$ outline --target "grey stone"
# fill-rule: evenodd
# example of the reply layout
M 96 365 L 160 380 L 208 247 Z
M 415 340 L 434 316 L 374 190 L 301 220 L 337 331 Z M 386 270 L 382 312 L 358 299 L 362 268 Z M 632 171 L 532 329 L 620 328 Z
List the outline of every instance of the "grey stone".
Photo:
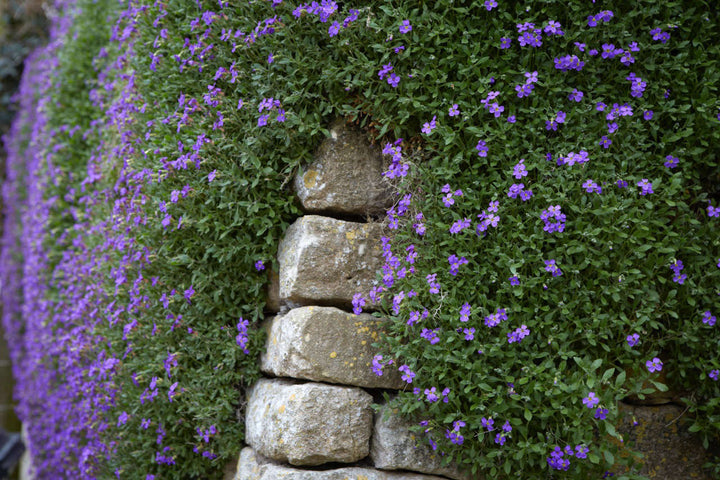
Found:
M 372 427 L 372 397 L 361 389 L 315 383 L 298 384 L 291 381 L 276 379 L 262 379 L 250 390 L 246 414 L 246 442 L 261 454 L 275 460 L 288 462 L 294 465 L 318 465 L 330 462 L 352 463 L 367 456 Z
M 385 168 L 380 150 L 376 147 L 369 144 L 365 136 L 349 127 L 341 119 L 330 127 L 330 136 L 323 141 L 316 153 L 314 161 L 295 176 L 296 191 L 304 210 L 311 213 L 357 214 L 361 215 L 382 213 L 393 204 L 390 183 L 383 178 L 382 173 Z
M 688 427 L 691 420 L 685 413 L 685 408 L 671 404 L 655 406 L 638 406 L 628 405 L 621 402 L 618 406 L 625 419 L 617 431 L 623 436 L 620 454 L 629 454 L 628 448 L 643 453 L 641 473 L 649 477 L 667 480 L 683 480 L 687 479 L 710 480 L 718 477 L 702 469 L 702 465 L 712 459 L 712 454 L 704 449 L 699 438 L 688 431 Z
M 457 480 L 468 480 L 474 477 L 460 471 L 457 466 L 443 466 L 441 457 L 433 451 L 427 443 L 423 443 L 417 435 L 410 430 L 411 423 L 401 417 L 388 406 L 384 405 L 376 412 L 371 446 L 370 457 L 376 468 L 388 470 L 410 470 L 430 474 L 441 475 Z M 481 477 L 475 475 L 476 479 Z
M 396 368 L 386 367 L 383 376 L 377 376 L 372 372 L 371 365 L 373 357 L 378 351 L 371 344 L 378 341 L 384 325 L 389 320 L 376 318 L 366 314 L 356 315 L 331 307 L 308 306 L 290 310 L 287 314 L 275 317 L 269 322 L 266 351 L 261 358 L 261 368 L 263 372 L 280 377 L 290 377 L 371 388 L 402 389 L 405 384 Z
M 281 302 L 298 305 L 330 305 L 351 308 L 353 295 L 358 292 L 367 293 L 371 288 L 377 272 L 381 269 L 382 261 L 381 243 L 382 225 L 377 223 L 355 223 L 314 215 L 306 215 L 296 220 L 287 230 L 279 246 L 278 260 L 280 268 L 279 277 L 279 294 Z
M 318 471 L 297 469 L 279 464 L 260 455 L 251 448 L 246 448 L 241 451 L 236 474 L 234 480 L 275 480 L 279 479 L 290 480 L 445 480 L 440 477 L 408 473 L 392 473 L 368 468 L 352 467 Z

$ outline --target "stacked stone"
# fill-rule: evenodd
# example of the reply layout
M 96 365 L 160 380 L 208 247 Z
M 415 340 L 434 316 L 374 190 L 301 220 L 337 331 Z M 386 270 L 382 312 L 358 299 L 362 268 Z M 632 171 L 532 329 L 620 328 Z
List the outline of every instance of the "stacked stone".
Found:
M 387 320 L 365 314 L 356 315 L 349 312 L 354 293 L 369 291 L 382 264 L 381 248 L 382 224 L 359 220 L 380 216 L 393 202 L 391 190 L 382 177 L 383 163 L 380 152 L 368 143 L 363 136 L 339 122 L 331 126 L 330 137 L 322 143 L 313 163 L 297 175 L 295 184 L 299 199 L 306 214 L 289 227 L 279 247 L 277 297 L 271 304 L 284 312 L 265 322 L 268 333 L 266 350 L 261 359 L 261 369 L 268 377 L 260 380 L 249 392 L 246 416 L 246 448 L 241 452 L 235 480 L 306 479 L 428 480 L 445 478 L 464 479 L 457 469 L 442 467 L 440 458 L 426 446 L 421 446 L 407 424 L 385 407 L 374 414 L 372 409 L 373 397 L 366 389 L 400 390 L 406 386 L 398 372 L 387 369 L 382 376 L 375 376 L 370 367 L 376 351 L 371 345 L 379 339 Z M 357 221 L 340 220 L 354 217 Z

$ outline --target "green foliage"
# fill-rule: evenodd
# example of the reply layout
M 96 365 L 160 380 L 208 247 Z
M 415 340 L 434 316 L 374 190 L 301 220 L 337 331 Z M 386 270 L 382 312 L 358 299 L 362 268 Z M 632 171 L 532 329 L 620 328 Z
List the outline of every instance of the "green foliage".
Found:
M 101 155 L 102 179 L 89 187 L 105 194 L 92 211 L 90 224 L 103 225 L 110 215 L 127 215 L 107 229 L 121 231 L 146 260 L 126 258 L 121 248 L 106 250 L 103 311 L 146 296 L 141 313 L 110 318 L 93 326 L 104 356 L 123 359 L 115 378 L 118 395 L 102 414 L 112 454 L 99 475 L 109 478 L 117 468 L 124 478 L 212 478 L 237 455 L 242 443 L 244 389 L 259 376 L 257 358 L 265 341 L 256 324 L 264 317 L 266 273 L 254 269 L 257 260 L 277 270 L 274 258 L 282 232 L 299 212 L 289 185 L 298 166 L 309 159 L 336 115 L 364 127 L 372 139 L 385 142 L 404 137 L 403 153 L 412 170 L 398 188 L 413 199 L 390 243 L 400 259 L 412 244 L 418 254 L 414 274 L 397 280 L 385 298 L 385 312 L 395 320 L 383 353 L 414 370 L 419 395 L 406 390 L 394 400 L 403 413 L 421 421 L 448 459 L 495 478 L 583 478 L 628 468 L 625 478 L 638 478 L 626 446 L 619 447 L 617 401 L 629 394 L 645 395 L 668 387 L 644 363 L 661 357 L 669 386 L 683 392 L 694 427 L 706 443 L 717 438 L 720 422 L 719 388 L 707 373 L 720 367 L 718 328 L 701 323 L 704 310 L 720 315 L 717 220 L 706 215 L 708 200 L 718 204 L 720 137 L 717 117 L 720 40 L 712 5 L 695 2 L 606 2 L 615 18 L 588 29 L 586 17 L 601 10 L 593 5 L 553 1 L 516 3 L 489 12 L 480 2 L 373 1 L 360 8 L 358 18 L 331 38 L 327 28 L 350 12 L 348 5 L 324 22 L 307 12 L 296 18 L 289 2 L 238 2 L 219 11 L 216 4 L 171 0 L 120 16 L 105 2 L 84 2 L 59 62 L 52 100 L 46 104 L 50 127 L 58 130 L 49 145 L 62 153 L 49 172 L 49 196 L 59 197 L 50 219 L 50 258 L 57 263 L 73 245 L 73 216 L 90 156 Z M 640 45 L 634 65 L 580 53 L 573 43 L 626 45 L 634 40 Z M 548 19 L 561 22 L 565 35 L 544 37 L 542 48 L 518 47 L 516 23 L 547 24 Z M 555 446 L 588 446 L 587 460 L 573 458 L 569 473 L 551 471 L 546 460 Z M 605 115 L 613 103 L 631 102 L 633 115 L 620 118 L 609 149 L 597 144 L 608 129 Z M 527 202 L 507 197 L 514 166 L 523 158 L 529 174 L 520 181 L 535 194 Z M 540 214 L 551 205 L 560 205 L 567 218 L 564 232 L 545 233 Z M 76 125 L 83 133 L 125 99 L 135 110 L 98 127 L 90 137 L 68 133 Z M 500 223 L 475 236 L 476 217 L 498 200 Z M 553 58 L 576 53 L 587 63 L 581 71 L 556 71 Z M 277 14 L 274 31 L 247 43 L 233 32 L 248 34 Z M 514 88 L 535 70 L 539 79 L 530 97 L 518 99 Z M 235 341 L 241 316 L 252 323 L 246 354 Z M 557 158 L 585 149 L 590 154 L 587 164 L 557 165 Z M 480 101 L 496 90 L 505 113 L 495 118 Z M 595 391 L 608 418 L 598 420 L 582 401 Z M 431 387 L 449 388 L 448 402 L 417 401 Z M 642 98 L 630 97 L 630 71 L 648 83 Z M 492 329 L 483 325 L 483 317 L 505 308 L 509 319 Z M 136 151 L 121 158 L 114 150 L 128 135 L 139 141 Z M 401 80 L 395 89 L 377 74 L 389 62 Z M 464 444 L 455 446 L 444 435 L 460 419 Z M 442 203 L 444 184 L 463 192 L 449 209 Z M 508 343 L 508 333 L 525 324 L 531 335 L 519 342 Z M 653 40 L 649 31 L 658 26 L 672 33 L 667 45 Z M 685 262 L 685 284 L 672 282 L 675 259 Z M 119 48 L 108 39 L 132 24 L 129 40 Z M 406 324 L 410 312 L 427 308 L 429 316 L 413 327 Z M 466 217 L 474 222 L 469 230 L 450 235 L 451 224 Z M 564 124 L 549 132 L 545 124 L 561 110 L 568 114 Z M 440 343 L 430 345 L 420 334 L 424 328 L 439 329 Z M 467 258 L 456 276 L 449 274 L 449 255 Z M 392 313 L 393 293 L 417 291 Z M 87 249 L 102 246 L 108 230 L 97 229 Z M 506 420 L 513 429 L 502 446 L 494 441 Z M 602 194 L 588 193 L 580 185 L 590 178 L 602 186 Z M 441 294 L 428 294 L 428 274 L 437 274 Z M 648 178 L 656 192 L 642 197 L 636 183 Z M 120 209 L 112 205 L 136 186 L 139 193 Z M 427 233 L 419 237 L 412 226 L 422 211 Z M 564 274 L 553 278 L 544 265 L 553 258 Z M 282 104 L 258 113 L 259 105 L 270 96 Z M 457 320 L 464 303 L 473 306 L 469 322 Z M 662 166 L 667 154 L 681 159 L 676 170 Z M 579 104 L 567 99 L 574 87 L 586 94 Z M 217 10 L 211 26 L 199 19 L 207 9 Z M 145 396 L 154 377 L 159 393 L 154 401 Z M 419 131 L 436 116 L 437 128 L 427 135 Z M 478 157 L 478 140 L 488 143 L 488 157 Z M 640 345 L 630 348 L 625 337 L 638 332 Z M 397 30 L 406 18 L 414 28 L 404 35 Z M 514 39 L 511 49 L 499 49 L 502 36 Z M 482 427 L 482 418 L 496 420 L 492 433 Z M 173 465 L 158 464 L 157 453 L 172 457 Z M 464 339 L 466 327 L 476 328 L 472 342 Z M 451 105 L 458 104 L 460 116 L 448 116 Z M 609 104 L 606 113 L 594 109 L 599 101 Z M 259 126 L 260 115 L 270 113 L 267 126 Z M 652 121 L 641 118 L 644 110 L 654 110 Z M 276 121 L 279 107 L 285 110 L 285 122 Z M 212 425 L 218 433 L 202 439 Z

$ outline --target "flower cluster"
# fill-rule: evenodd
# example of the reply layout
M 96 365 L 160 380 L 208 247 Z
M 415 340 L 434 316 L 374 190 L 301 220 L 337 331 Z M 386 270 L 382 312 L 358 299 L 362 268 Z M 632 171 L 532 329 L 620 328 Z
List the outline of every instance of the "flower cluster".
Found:
M 566 216 L 561 211 L 560 205 L 551 205 L 541 213 L 540 217 L 544 224 L 543 230 L 548 233 L 559 232 L 564 232 Z

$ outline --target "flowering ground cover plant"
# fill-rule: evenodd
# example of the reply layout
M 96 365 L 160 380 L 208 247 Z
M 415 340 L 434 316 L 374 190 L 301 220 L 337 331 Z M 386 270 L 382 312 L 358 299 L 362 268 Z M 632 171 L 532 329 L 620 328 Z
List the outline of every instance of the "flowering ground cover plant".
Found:
M 51 44 L 30 59 L 20 95 L 21 112 L 8 139 L 8 180 L 2 189 L 7 210 L 2 256 L 3 320 L 13 351 L 21 418 L 31 419 L 29 437 L 40 478 L 214 478 L 241 449 L 243 390 L 257 377 L 265 285 L 281 233 L 298 212 L 289 184 L 297 166 L 308 159 L 334 117 L 344 116 L 366 128 L 393 160 L 386 176 L 398 186 L 398 202 L 389 212 L 384 268 L 376 288 L 356 296 L 356 311 L 379 304 L 395 322 L 373 369 L 400 368 L 409 387 L 394 401 L 447 459 L 497 478 L 596 478 L 605 474 L 637 479 L 628 446 L 622 446 L 616 402 L 630 393 L 641 396 L 672 387 L 688 407 L 687 416 L 707 447 L 720 428 L 719 348 L 720 222 L 720 118 L 717 7 L 711 2 L 455 2 L 374 1 L 361 3 L 265 1 L 127 2 L 58 0 Z

